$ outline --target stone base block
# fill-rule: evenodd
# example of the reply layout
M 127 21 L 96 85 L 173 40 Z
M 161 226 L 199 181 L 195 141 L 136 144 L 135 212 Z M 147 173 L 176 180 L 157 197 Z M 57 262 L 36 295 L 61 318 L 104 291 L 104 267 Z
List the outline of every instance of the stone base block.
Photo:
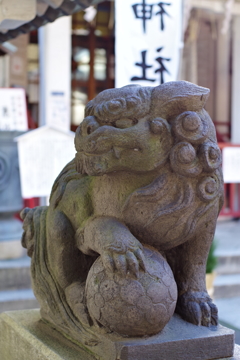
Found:
M 169 323 L 159 335 L 143 339 L 127 339 L 119 338 L 113 335 L 105 340 L 103 339 L 102 348 L 104 348 L 104 354 L 96 355 L 96 350 L 94 346 L 91 348 L 82 348 L 68 340 L 57 331 L 49 327 L 42 322 L 40 318 L 39 310 L 26 310 L 20 311 L 4 313 L 0 315 L 0 360 L 79 360 L 158 360 L 184 360 L 188 359 L 195 360 L 223 359 L 236 360 L 240 360 L 240 346 L 235 346 L 235 351 L 233 356 L 231 356 L 234 342 L 234 331 L 221 326 L 211 328 L 199 327 L 186 323 L 179 316 L 174 316 Z M 107 342 L 109 345 L 109 351 L 106 346 Z
M 96 358 L 88 353 L 88 352 L 73 344 L 64 337 L 57 331 L 47 327 L 40 319 L 40 315 L 39 310 L 27 310 L 7 312 L 0 314 L 0 359 L 3 360 L 95 360 Z

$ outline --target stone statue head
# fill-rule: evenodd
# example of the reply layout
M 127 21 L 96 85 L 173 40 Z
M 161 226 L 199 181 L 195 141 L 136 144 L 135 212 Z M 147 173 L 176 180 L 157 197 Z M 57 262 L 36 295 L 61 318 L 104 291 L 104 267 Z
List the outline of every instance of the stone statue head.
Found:
M 118 89 L 112 89 L 103 91 L 87 104 L 84 119 L 76 131 L 75 144 L 77 152 L 76 157 L 77 172 L 95 176 L 118 171 L 129 171 L 138 173 L 159 170 L 164 164 L 169 163 L 173 171 L 188 177 L 195 177 L 203 171 L 210 172 L 218 168 L 221 162 L 221 155 L 216 143 L 215 129 L 212 122 L 204 107 L 210 90 L 184 81 L 166 83 L 154 88 L 131 85 Z

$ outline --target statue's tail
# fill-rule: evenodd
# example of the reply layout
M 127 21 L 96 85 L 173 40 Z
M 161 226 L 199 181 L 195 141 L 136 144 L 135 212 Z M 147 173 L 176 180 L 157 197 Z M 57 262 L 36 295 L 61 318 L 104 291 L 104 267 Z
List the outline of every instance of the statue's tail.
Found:
M 85 326 L 77 320 L 67 302 L 64 290 L 59 285 L 53 275 L 49 266 L 47 250 L 47 240 L 46 221 L 48 208 L 47 206 L 43 206 L 32 209 L 25 208 L 21 213 L 21 217 L 23 220 L 24 233 L 22 239 L 22 244 L 28 251 L 28 255 L 32 257 L 31 266 L 31 270 L 33 289 L 35 295 L 40 305 L 42 318 L 51 325 L 63 333 L 77 341 L 78 339 L 84 344 L 95 344 L 99 342 L 94 335 L 90 327 Z
M 36 207 L 32 209 L 28 208 L 25 208 L 21 211 L 20 216 L 23 221 L 23 232 L 21 242 L 22 246 L 27 249 L 27 253 L 29 257 L 33 256 L 35 239 L 34 218 L 39 217 L 42 211 L 42 210 L 46 208 L 47 207 Z

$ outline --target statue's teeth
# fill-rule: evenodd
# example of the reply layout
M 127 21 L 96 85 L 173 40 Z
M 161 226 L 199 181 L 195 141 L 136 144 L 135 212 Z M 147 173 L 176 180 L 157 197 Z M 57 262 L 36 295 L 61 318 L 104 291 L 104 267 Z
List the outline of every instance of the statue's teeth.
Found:
M 118 160 L 120 157 L 121 149 L 119 148 L 114 147 L 113 150 L 116 157 Z

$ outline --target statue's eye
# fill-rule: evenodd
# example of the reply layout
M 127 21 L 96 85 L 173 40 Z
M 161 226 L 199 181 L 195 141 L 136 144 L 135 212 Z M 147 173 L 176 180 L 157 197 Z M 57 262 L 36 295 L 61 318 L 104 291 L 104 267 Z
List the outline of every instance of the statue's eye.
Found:
M 118 128 L 123 129 L 131 127 L 136 124 L 137 124 L 138 120 L 137 119 L 121 118 L 123 119 L 116 120 L 115 125 Z

